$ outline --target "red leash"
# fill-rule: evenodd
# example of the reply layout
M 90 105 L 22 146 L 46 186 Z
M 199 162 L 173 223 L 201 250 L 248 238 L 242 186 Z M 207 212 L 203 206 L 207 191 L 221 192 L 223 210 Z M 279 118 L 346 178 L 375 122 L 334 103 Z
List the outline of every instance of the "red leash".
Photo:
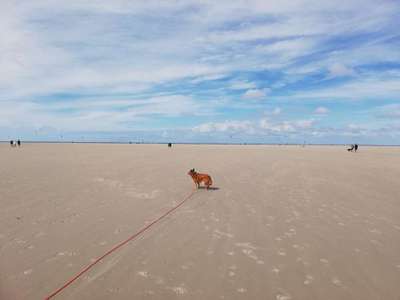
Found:
M 48 300 L 55 296 L 70 285 L 76 280 L 104 258 L 115 251 L 121 247 L 134 239 L 165 217 L 174 211 L 182 205 L 189 199 L 194 195 L 195 191 L 193 190 L 186 198 L 177 205 L 169 210 L 165 213 L 147 225 L 131 236 L 127 239 L 116 245 L 111 249 L 91 263 L 83 269 L 77 274 L 69 280 L 62 286 L 48 296 L 43 299 Z

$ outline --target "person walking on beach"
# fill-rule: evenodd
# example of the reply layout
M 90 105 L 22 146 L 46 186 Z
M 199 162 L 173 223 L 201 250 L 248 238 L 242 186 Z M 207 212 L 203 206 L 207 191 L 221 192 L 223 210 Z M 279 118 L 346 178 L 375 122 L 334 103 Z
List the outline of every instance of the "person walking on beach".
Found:
M 13 147 L 14 145 L 14 141 L 12 140 L 10 140 L 10 146 Z
M 18 138 L 17 143 L 18 147 L 22 146 L 21 145 L 21 142 Z
M 354 147 L 354 151 L 357 152 L 358 148 L 358 144 L 355 144 Z

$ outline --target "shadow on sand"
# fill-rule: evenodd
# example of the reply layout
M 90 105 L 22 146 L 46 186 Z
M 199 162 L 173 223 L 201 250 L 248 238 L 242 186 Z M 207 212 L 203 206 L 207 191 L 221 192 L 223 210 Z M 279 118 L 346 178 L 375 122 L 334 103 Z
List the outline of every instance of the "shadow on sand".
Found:
M 209 187 L 208 190 L 218 190 L 221 188 L 217 187 Z M 197 189 L 201 190 L 199 189 L 203 190 L 207 190 L 207 188 L 203 186 L 201 186 Z

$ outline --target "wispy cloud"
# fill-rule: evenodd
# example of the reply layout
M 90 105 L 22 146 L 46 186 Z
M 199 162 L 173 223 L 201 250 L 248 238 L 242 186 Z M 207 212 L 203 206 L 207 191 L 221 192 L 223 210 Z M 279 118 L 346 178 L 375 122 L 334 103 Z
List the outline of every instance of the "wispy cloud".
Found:
M 264 99 L 269 91 L 269 89 L 249 89 L 251 90 L 247 90 L 243 95 L 243 98 L 246 99 Z
M 322 115 L 326 115 L 329 111 L 330 110 L 325 107 L 321 106 L 319 107 L 317 107 L 314 112 L 315 114 Z

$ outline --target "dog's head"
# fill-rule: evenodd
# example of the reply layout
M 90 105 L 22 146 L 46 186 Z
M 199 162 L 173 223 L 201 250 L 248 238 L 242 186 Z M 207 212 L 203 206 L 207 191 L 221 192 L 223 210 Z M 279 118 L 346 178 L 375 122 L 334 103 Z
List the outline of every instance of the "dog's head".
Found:
M 190 172 L 186 173 L 189 175 L 192 175 L 196 173 L 194 168 L 188 171 Z

